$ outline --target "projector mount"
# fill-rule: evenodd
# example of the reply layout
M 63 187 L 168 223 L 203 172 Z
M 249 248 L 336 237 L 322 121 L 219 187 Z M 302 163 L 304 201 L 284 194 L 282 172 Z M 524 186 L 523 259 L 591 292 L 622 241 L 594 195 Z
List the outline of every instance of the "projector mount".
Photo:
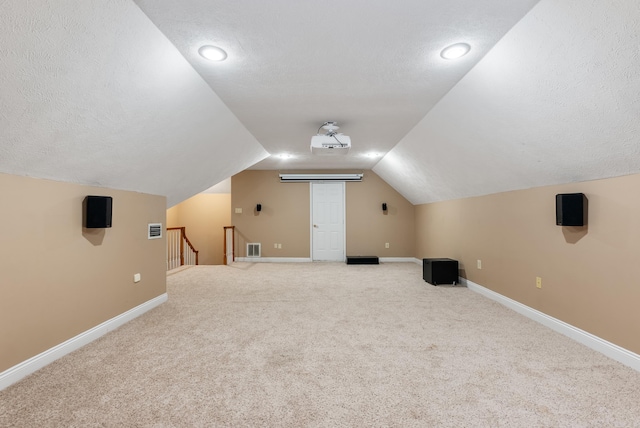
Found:
M 339 128 L 338 123 L 334 121 L 326 121 L 318 128 L 317 135 L 324 135 L 320 133 L 320 129 L 326 130 L 325 135 L 334 139 L 343 147 L 347 145 L 342 142 L 338 139 L 336 135 L 342 135 L 337 133 L 337 131 Z

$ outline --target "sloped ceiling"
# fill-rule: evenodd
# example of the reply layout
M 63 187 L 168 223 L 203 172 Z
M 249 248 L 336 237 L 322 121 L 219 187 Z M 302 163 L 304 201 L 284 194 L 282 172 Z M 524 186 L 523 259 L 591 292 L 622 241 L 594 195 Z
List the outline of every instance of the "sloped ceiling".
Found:
M 0 172 L 142 192 L 167 196 L 169 207 L 252 165 L 268 155 L 263 148 L 164 36 L 130 0 L 29 2 L 21 0 L 1 1 L 0 26 Z
M 474 196 L 510 190 L 640 173 L 640 1 L 618 1 L 544 0 L 531 10 L 375 167 L 374 171 L 415 204 Z
M 489 0 L 404 0 L 400 2 L 337 1 L 297 2 L 287 0 L 230 2 L 220 0 L 146 1 L 116 0 L 71 0 L 35 2 L 0 0 L 0 172 L 166 195 L 169 207 L 245 169 L 371 168 L 414 204 L 493 193 L 508 190 L 593 179 L 640 172 L 638 143 L 640 108 L 640 3 L 635 0 Z M 310 137 L 324 120 L 337 120 L 355 145 L 347 158 L 316 158 L 307 154 Z M 229 60 L 213 69 L 194 54 L 200 42 L 229 43 Z M 437 59 L 443 45 L 468 40 L 473 51 L 456 63 Z M 284 151 L 294 153 L 293 162 L 284 162 L 268 155 Z M 382 159 L 362 157 L 368 150 L 384 154 Z
M 154 23 L 171 41 L 272 156 L 251 168 L 258 169 L 303 169 L 344 168 L 371 169 L 380 158 L 366 156 L 373 153 L 385 154 L 404 136 L 538 0 L 411 0 L 389 1 L 351 0 L 297 1 L 293 0 L 134 0 Z M 310 141 L 323 121 L 336 120 L 342 132 L 351 137 L 353 145 L 348 156 L 317 156 L 310 153 Z M 439 56 L 443 47 L 464 40 L 472 45 L 471 53 L 458 61 L 447 61 Z M 214 44 L 228 51 L 227 61 L 216 63 L 204 59 L 196 52 L 203 44 Z M 284 161 L 276 156 L 284 153 L 294 157 Z

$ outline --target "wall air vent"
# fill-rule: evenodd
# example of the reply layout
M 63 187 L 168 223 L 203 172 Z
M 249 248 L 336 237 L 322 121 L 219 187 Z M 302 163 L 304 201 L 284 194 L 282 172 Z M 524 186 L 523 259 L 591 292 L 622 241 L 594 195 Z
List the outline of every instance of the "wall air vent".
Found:
M 282 182 L 328 182 L 347 182 L 357 182 L 362 181 L 363 175 L 362 173 L 345 173 L 341 174 L 279 174 L 280 180 Z
M 247 257 L 261 257 L 261 244 L 259 243 L 247 243 L 247 252 L 246 250 Z
M 152 224 L 148 224 L 148 239 L 158 239 L 162 238 L 162 224 L 160 223 L 150 223 Z

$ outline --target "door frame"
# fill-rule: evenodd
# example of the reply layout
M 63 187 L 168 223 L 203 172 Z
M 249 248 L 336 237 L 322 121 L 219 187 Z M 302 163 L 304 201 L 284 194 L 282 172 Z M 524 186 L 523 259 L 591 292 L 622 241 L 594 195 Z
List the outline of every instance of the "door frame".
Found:
M 313 191 L 313 184 L 342 184 L 342 195 L 343 223 L 343 263 L 346 259 L 346 182 L 342 181 L 338 182 L 334 181 L 325 182 L 327 181 L 321 181 L 313 182 L 313 181 L 309 183 L 310 205 L 310 221 L 309 225 L 310 231 L 310 256 L 311 262 L 315 262 L 314 256 L 313 221 L 314 208 Z

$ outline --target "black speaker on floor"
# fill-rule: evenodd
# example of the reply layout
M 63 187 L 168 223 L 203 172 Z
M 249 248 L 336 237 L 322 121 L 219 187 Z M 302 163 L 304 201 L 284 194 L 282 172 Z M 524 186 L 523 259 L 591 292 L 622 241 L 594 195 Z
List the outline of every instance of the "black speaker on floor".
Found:
M 556 194 L 556 224 L 563 226 L 584 226 L 587 222 L 587 197 L 582 193 L 574 193 L 570 194 Z
M 83 204 L 84 224 L 84 228 L 108 228 L 112 227 L 112 197 L 108 196 L 93 196 L 91 195 L 86 197 Z
M 446 258 L 425 258 L 423 261 L 423 280 L 433 285 L 442 284 L 456 284 L 459 280 L 459 265 L 457 260 Z

